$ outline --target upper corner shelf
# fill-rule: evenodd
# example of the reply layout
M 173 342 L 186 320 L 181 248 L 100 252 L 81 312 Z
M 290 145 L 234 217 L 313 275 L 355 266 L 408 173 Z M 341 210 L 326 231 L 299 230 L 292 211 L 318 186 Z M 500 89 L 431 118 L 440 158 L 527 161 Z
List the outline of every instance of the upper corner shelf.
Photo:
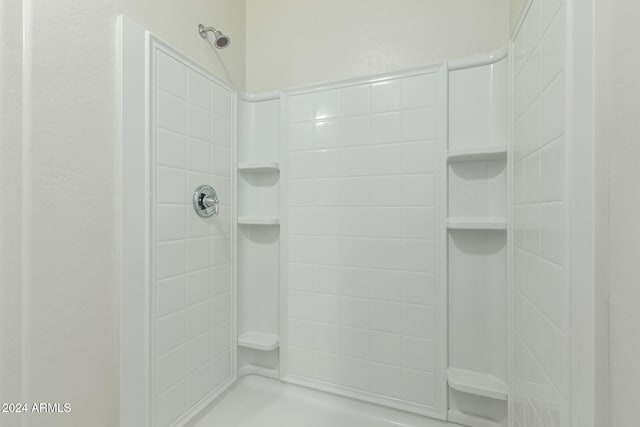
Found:
M 447 368 L 447 375 L 449 386 L 453 389 L 462 392 L 494 399 L 507 401 L 508 397 L 508 388 L 504 381 L 494 375 L 454 368 Z
M 448 162 L 454 162 L 475 161 L 482 160 L 490 160 L 506 158 L 507 153 L 507 149 L 506 145 L 497 145 L 495 146 L 467 147 L 450 149 L 448 152 Z
M 276 172 L 280 170 L 279 162 L 273 161 L 274 162 L 264 161 L 258 161 L 254 162 L 238 162 L 238 170 L 243 171 L 257 173 L 261 173 Z
M 237 341 L 239 346 L 263 351 L 271 351 L 276 349 L 279 345 L 279 337 L 276 335 L 259 332 L 248 332 L 239 336 Z

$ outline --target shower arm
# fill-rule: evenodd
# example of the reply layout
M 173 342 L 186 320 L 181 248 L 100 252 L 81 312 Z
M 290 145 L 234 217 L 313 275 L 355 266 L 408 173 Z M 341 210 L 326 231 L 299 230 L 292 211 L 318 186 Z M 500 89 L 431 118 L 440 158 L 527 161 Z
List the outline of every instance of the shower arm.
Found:
M 207 32 L 213 32 L 214 34 L 219 31 L 215 28 L 210 26 L 211 27 L 205 27 L 204 25 L 200 24 L 199 23 L 198 30 L 199 28 L 199 33 L 201 37 L 206 39 L 207 37 Z

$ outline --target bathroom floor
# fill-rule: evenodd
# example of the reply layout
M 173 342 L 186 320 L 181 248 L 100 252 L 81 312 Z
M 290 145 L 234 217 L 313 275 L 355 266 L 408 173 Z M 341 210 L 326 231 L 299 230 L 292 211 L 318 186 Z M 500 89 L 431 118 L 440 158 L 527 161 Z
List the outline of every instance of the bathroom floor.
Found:
M 400 411 L 393 410 L 362 402 L 258 376 L 248 376 L 243 378 L 205 415 L 191 427 L 373 427 L 452 427 L 457 425 L 429 419 Z

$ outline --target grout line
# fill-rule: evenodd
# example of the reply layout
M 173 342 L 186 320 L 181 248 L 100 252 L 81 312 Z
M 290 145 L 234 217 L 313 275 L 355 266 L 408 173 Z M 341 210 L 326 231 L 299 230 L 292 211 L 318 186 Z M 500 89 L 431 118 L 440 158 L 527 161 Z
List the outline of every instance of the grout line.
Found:
M 566 200 L 559 199 L 557 200 L 546 200 L 527 202 L 513 203 L 514 206 L 519 207 L 544 207 L 550 205 L 564 204 Z
M 558 332 L 562 335 L 566 335 L 566 333 L 562 331 L 556 323 L 549 317 L 547 313 L 545 313 L 531 297 L 525 293 L 521 286 L 514 286 L 514 291 L 527 301 L 534 309 L 536 311 Z
M 351 114 L 347 115 L 339 114 L 331 117 L 315 118 L 308 119 L 295 121 L 290 121 L 285 124 L 287 126 L 331 122 L 348 121 L 353 119 L 364 118 L 372 119 L 377 116 L 381 116 L 399 113 L 410 112 L 425 110 L 437 109 L 438 107 L 437 103 L 407 108 L 400 107 L 400 108 L 363 113 Z M 303 95 L 310 95 L 308 94 L 300 94 Z
M 300 238 L 325 238 L 333 240 L 343 239 L 348 240 L 358 240 L 391 241 L 406 242 L 404 241 L 415 242 L 435 242 L 438 240 L 434 238 L 423 238 L 395 236 L 390 237 L 384 236 L 367 235 L 367 236 L 346 235 L 330 234 L 318 234 L 296 233 L 289 233 L 289 238 L 293 237 Z
M 185 380 L 185 384 L 183 396 L 183 402 L 186 408 L 188 407 L 187 400 L 187 375 L 188 377 L 187 369 L 188 355 L 186 345 L 188 333 L 187 320 L 188 314 L 187 310 L 188 292 L 188 284 L 187 275 L 184 273 L 184 280 L 185 284 L 184 289 L 184 335 L 183 344 L 185 349 L 184 358 L 184 364 L 182 367 L 182 374 Z M 184 187 L 186 196 L 190 194 L 189 189 L 189 179 L 187 171 L 189 164 L 190 145 L 189 142 L 189 130 L 190 126 L 189 121 L 189 112 L 188 103 L 186 103 L 185 110 L 185 134 L 187 137 L 185 144 L 185 167 L 183 170 L 185 177 L 185 182 Z M 184 265 L 186 271 L 189 263 L 189 244 L 185 239 L 184 246 Z M 188 73 L 185 73 L 185 82 L 186 94 L 189 94 L 189 84 Z M 188 220 L 185 214 L 184 229 L 188 232 Z
M 535 352 L 531 348 L 524 338 L 520 335 L 519 331 L 515 328 L 513 328 L 512 332 L 518 339 L 529 353 L 531 357 L 538 366 L 545 376 L 548 382 L 558 395 L 564 398 L 564 395 L 560 391 L 558 387 L 551 379 L 546 369 L 542 364 Z
M 347 265 L 329 264 L 314 262 L 314 263 L 299 261 L 289 261 L 289 265 L 293 264 L 298 265 L 325 267 L 336 267 L 346 269 L 361 270 L 383 271 L 419 274 L 423 274 L 433 276 L 437 275 L 437 272 L 421 271 L 413 270 L 408 270 L 400 268 L 389 268 L 373 266 L 372 267 L 366 266 Z
M 311 148 L 295 149 L 290 149 L 287 153 L 304 153 L 322 151 L 324 152 L 329 151 L 349 150 L 358 149 L 367 149 L 383 147 L 389 147 L 422 144 L 429 145 L 438 143 L 436 138 L 426 138 L 406 139 L 402 137 L 399 137 L 400 141 L 384 142 L 372 142 L 364 144 L 344 145 L 322 146 L 312 146 Z
M 227 150 L 231 150 L 231 145 L 224 145 L 217 143 L 212 140 L 210 141 L 201 139 L 197 137 L 189 135 L 187 131 L 183 132 L 157 124 L 156 123 L 155 128 L 182 137 L 186 139 L 192 139 L 204 143 L 216 146 Z M 213 138 L 213 135 L 210 135 L 210 138 Z M 184 141 L 185 143 L 188 141 Z
M 337 179 L 364 178 L 375 178 L 398 177 L 405 177 L 428 176 L 434 176 L 436 172 L 420 172 L 416 173 L 382 173 L 374 174 L 342 175 L 320 176 L 290 176 L 290 180 L 307 179 Z
M 400 305 L 412 307 L 429 308 L 437 309 L 438 307 L 434 304 L 423 304 L 411 302 L 399 301 L 385 299 L 366 296 L 362 297 L 358 296 L 337 294 L 333 293 L 313 290 L 293 288 L 288 291 L 292 292 L 314 296 L 328 296 L 340 298 L 358 300 L 364 302 L 382 302 L 393 305 Z M 339 323 L 317 321 L 314 317 L 314 321 L 322 322 L 327 324 L 340 325 Z M 343 325 L 346 327 L 353 329 L 366 329 L 353 326 Z M 296 317 L 290 317 L 293 319 L 311 321 L 311 319 L 307 319 Z M 385 332 L 382 330 L 376 330 L 374 331 Z M 388 333 L 394 333 L 392 332 L 385 331 Z
M 559 134 L 561 135 L 556 136 L 549 140 L 544 142 L 532 151 L 526 152 L 524 149 L 521 151 L 525 151 L 525 155 L 517 159 L 514 159 L 514 163 L 519 163 L 528 159 L 534 155 L 540 153 L 551 145 L 557 142 L 559 143 L 565 137 L 564 133 Z
M 338 353 L 326 350 L 322 350 L 318 349 L 295 345 L 290 344 L 289 347 L 302 350 L 309 352 L 325 354 L 342 358 L 350 359 L 355 360 L 362 362 L 367 362 L 368 365 L 372 364 L 376 364 L 400 369 L 405 370 L 413 371 L 435 375 L 436 371 L 425 370 L 411 367 L 404 366 L 382 361 L 375 360 L 370 358 L 365 359 L 357 356 L 354 356 L 342 353 Z M 308 378 L 322 381 L 318 377 L 310 376 L 306 378 Z M 384 395 L 382 396 L 391 397 Z

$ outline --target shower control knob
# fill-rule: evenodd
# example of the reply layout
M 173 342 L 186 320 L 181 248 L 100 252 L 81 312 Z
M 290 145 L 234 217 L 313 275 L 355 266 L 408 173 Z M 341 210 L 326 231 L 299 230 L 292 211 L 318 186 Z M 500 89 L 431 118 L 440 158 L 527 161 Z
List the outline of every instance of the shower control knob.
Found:
M 206 208 L 214 207 L 218 204 L 218 200 L 215 198 L 211 196 L 207 196 L 203 201 L 204 206 L 208 207 Z
M 219 200 L 216 192 L 210 185 L 199 185 L 196 189 L 193 195 L 193 203 L 194 211 L 201 217 L 206 218 L 219 214 Z

